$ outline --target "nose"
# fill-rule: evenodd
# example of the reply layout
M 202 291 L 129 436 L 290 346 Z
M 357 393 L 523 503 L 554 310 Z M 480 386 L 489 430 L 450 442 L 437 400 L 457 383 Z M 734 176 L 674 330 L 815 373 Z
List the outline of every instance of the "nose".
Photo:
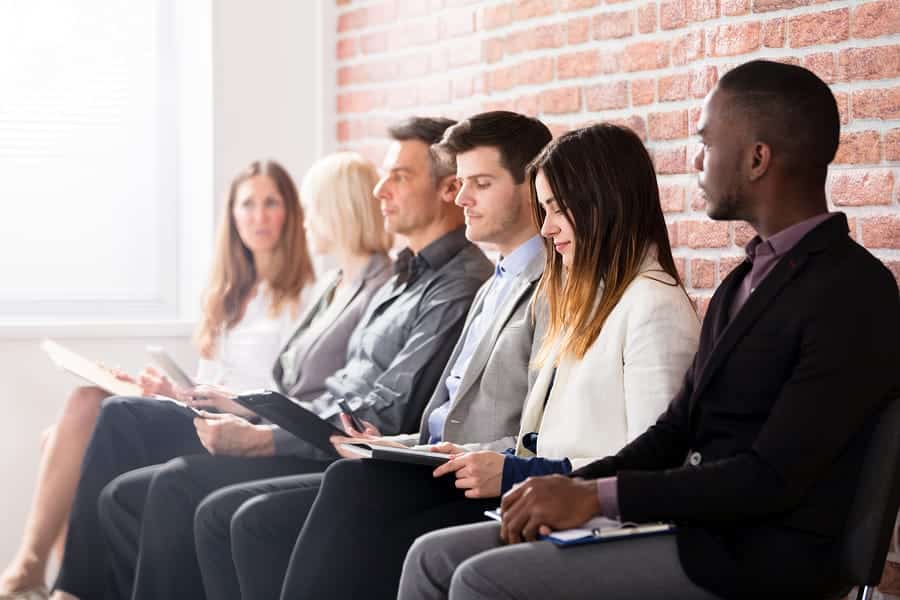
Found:
M 373 190 L 373 193 L 376 198 L 379 199 L 386 197 L 387 193 L 387 187 L 388 178 L 386 174 L 377 182 Z
M 559 229 L 553 222 L 553 221 L 548 214 L 545 218 L 540 230 L 541 235 L 546 238 L 550 238 L 559 233 Z
M 702 144 L 700 144 L 693 158 L 693 165 L 696 171 L 703 171 L 704 153 L 704 148 Z
M 474 204 L 473 200 L 469 192 L 469 183 L 463 183 L 460 188 L 455 198 L 454 203 L 458 206 L 462 207 L 471 206 Z

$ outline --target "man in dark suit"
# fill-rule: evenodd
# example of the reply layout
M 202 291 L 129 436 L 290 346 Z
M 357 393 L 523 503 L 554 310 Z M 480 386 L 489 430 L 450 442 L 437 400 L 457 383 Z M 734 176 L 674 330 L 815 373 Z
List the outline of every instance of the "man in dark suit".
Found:
M 748 221 L 759 235 L 747 245 L 747 259 L 725 279 L 711 300 L 698 351 L 681 388 L 658 423 L 615 455 L 599 460 L 570 475 L 532 478 L 502 498 L 503 523 L 442 530 L 420 538 L 406 557 L 400 598 L 507 598 L 728 598 L 822 597 L 841 588 L 836 562 L 837 541 L 847 516 L 871 427 L 886 403 L 900 392 L 900 313 L 897 285 L 887 268 L 849 237 L 846 216 L 827 212 L 825 181 L 839 141 L 839 115 L 833 95 L 823 81 L 801 67 L 754 60 L 727 73 L 705 101 L 699 124 L 701 143 L 695 162 L 710 218 Z M 575 527 L 599 514 L 628 521 L 676 521 L 675 534 L 558 550 L 547 542 L 523 543 L 554 530 Z

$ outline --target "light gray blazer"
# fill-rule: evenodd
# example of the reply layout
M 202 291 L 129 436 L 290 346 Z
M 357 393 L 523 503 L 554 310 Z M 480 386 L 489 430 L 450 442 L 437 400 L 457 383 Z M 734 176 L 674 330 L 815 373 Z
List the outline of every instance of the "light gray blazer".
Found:
M 377 254 L 372 256 L 365 268 L 350 285 L 348 293 L 340 295 L 335 301 L 344 302 L 342 307 L 331 307 L 332 320 L 327 323 L 318 323 L 314 326 L 318 334 L 298 350 L 296 357 L 299 373 L 295 383 L 288 389 L 283 384 L 283 371 L 280 358 L 310 326 L 320 304 L 337 282 L 337 272 L 332 276 L 331 280 L 310 303 L 298 321 L 295 330 L 281 351 L 273 369 L 273 377 L 281 393 L 300 401 L 311 401 L 326 391 L 324 383 L 327 377 L 340 369 L 346 361 L 348 341 L 374 294 L 392 274 L 391 261 L 386 255 Z M 276 428 L 274 434 L 277 455 L 297 452 L 299 440 L 286 431 Z
M 442 440 L 476 449 L 502 450 L 515 446 L 515 437 L 519 429 L 522 408 L 538 372 L 529 367 L 534 353 L 539 348 L 545 325 L 543 319 L 534 320 L 532 314 L 532 300 L 545 263 L 545 256 L 542 250 L 519 275 L 492 326 L 484 335 L 475 350 L 460 383 L 457 394 L 446 417 Z M 388 438 L 410 446 L 428 443 L 428 416 L 450 398 L 445 383 L 474 319 L 481 311 L 492 278 L 480 289 L 467 316 L 463 331 L 455 346 L 422 417 L 418 434 L 395 436 Z

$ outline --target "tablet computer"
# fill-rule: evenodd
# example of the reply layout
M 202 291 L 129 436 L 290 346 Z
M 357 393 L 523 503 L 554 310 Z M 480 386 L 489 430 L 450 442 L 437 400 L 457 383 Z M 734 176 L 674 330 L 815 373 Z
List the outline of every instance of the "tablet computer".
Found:
M 238 395 L 233 399 L 238 403 L 301 439 L 332 455 L 338 455 L 330 441 L 332 435 L 347 436 L 346 432 L 302 406 L 299 402 L 276 391 L 267 390 Z
M 436 467 L 450 460 L 450 455 L 423 450 L 408 449 L 358 442 L 341 444 L 342 448 L 356 454 L 360 457 L 422 465 L 430 467 Z
M 147 346 L 146 350 L 149 354 L 153 362 L 163 370 L 166 374 L 177 386 L 188 389 L 195 387 L 195 383 L 166 351 L 162 347 L 156 346 Z

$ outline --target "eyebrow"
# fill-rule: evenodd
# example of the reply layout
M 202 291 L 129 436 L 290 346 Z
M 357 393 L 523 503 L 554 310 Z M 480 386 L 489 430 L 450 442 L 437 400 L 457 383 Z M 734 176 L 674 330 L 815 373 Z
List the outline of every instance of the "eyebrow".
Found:
M 545 207 L 550 205 L 551 204 L 557 203 L 556 198 L 552 196 L 544 200 L 538 200 L 539 204 L 543 204 Z
M 495 178 L 495 176 L 491 174 L 487 173 L 478 173 L 474 174 L 468 175 L 464 177 L 458 177 L 458 179 L 465 180 L 465 179 L 486 178 Z
M 410 167 L 400 166 L 399 167 L 395 167 L 390 169 L 389 172 L 392 173 L 413 173 L 414 171 Z

